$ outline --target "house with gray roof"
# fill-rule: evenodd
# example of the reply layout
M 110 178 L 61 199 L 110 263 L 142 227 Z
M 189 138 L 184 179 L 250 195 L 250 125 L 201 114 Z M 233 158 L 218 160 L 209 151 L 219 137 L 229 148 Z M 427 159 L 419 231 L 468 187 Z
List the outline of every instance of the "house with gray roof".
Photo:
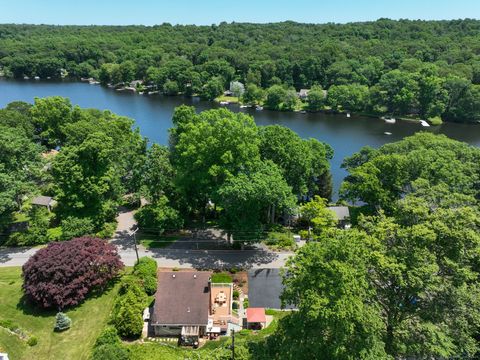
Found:
M 169 271 L 169 272 L 158 272 L 158 285 L 155 297 L 155 302 L 150 324 L 156 336 L 180 336 L 182 342 L 192 344 L 205 334 L 209 318 L 210 296 L 210 272 L 187 272 Z

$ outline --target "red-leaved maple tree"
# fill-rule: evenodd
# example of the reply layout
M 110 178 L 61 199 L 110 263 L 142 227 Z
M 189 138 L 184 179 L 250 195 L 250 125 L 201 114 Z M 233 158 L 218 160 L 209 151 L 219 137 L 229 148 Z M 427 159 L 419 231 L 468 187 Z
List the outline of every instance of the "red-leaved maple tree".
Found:
M 102 289 L 109 281 L 113 279 L 124 266 L 118 254 L 115 246 L 103 240 L 96 238 L 82 237 L 63 242 L 50 243 L 47 247 L 39 250 L 31 257 L 23 267 L 23 288 L 25 296 L 44 308 L 54 308 L 61 309 L 78 304 L 85 299 L 88 293 L 94 289 Z

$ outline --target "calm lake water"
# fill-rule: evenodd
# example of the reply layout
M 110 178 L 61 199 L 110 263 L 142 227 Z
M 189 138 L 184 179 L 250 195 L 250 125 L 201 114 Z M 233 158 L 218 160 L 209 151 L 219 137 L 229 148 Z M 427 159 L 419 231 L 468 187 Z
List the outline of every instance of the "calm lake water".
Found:
M 335 191 L 337 191 L 346 173 L 340 166 L 343 159 L 366 145 L 378 147 L 386 143 L 396 141 L 420 131 L 426 131 L 445 134 L 454 139 L 460 140 L 480 147 L 480 126 L 446 123 L 438 127 L 425 128 L 416 123 L 399 121 L 395 124 L 388 124 L 381 120 L 363 117 L 348 117 L 341 115 L 286 113 L 267 111 L 256 111 L 252 109 L 242 109 L 232 104 L 228 109 L 250 113 L 258 125 L 280 124 L 289 127 L 304 138 L 315 138 L 331 145 L 335 152 L 331 165 Z M 70 98 L 73 104 L 89 108 L 108 109 L 115 113 L 133 118 L 138 126 L 142 135 L 146 136 L 152 142 L 167 144 L 168 138 L 168 129 L 172 126 L 171 119 L 174 108 L 182 104 L 194 105 L 198 111 L 220 107 L 215 103 L 180 97 L 166 97 L 158 95 L 150 96 L 119 92 L 96 85 L 76 82 L 40 81 L 19 81 L 0 79 L 0 107 L 4 107 L 7 103 L 17 100 L 33 102 L 34 98 L 58 95 Z M 388 131 L 393 135 L 384 135 Z

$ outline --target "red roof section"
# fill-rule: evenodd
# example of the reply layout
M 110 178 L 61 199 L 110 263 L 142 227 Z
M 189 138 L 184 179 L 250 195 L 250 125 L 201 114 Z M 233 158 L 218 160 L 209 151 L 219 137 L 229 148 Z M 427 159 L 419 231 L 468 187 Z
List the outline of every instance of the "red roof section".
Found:
M 250 323 L 262 323 L 266 322 L 265 309 L 266 308 L 247 308 L 246 310 L 247 318 L 247 322 Z

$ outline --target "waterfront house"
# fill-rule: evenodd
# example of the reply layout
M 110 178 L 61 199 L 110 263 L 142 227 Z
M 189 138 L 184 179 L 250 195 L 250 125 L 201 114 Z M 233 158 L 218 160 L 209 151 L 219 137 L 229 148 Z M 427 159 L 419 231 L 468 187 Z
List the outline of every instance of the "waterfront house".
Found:
M 298 97 L 303 100 L 306 100 L 308 98 L 308 94 L 310 90 L 308 89 L 300 89 L 299 94 L 298 92 Z

